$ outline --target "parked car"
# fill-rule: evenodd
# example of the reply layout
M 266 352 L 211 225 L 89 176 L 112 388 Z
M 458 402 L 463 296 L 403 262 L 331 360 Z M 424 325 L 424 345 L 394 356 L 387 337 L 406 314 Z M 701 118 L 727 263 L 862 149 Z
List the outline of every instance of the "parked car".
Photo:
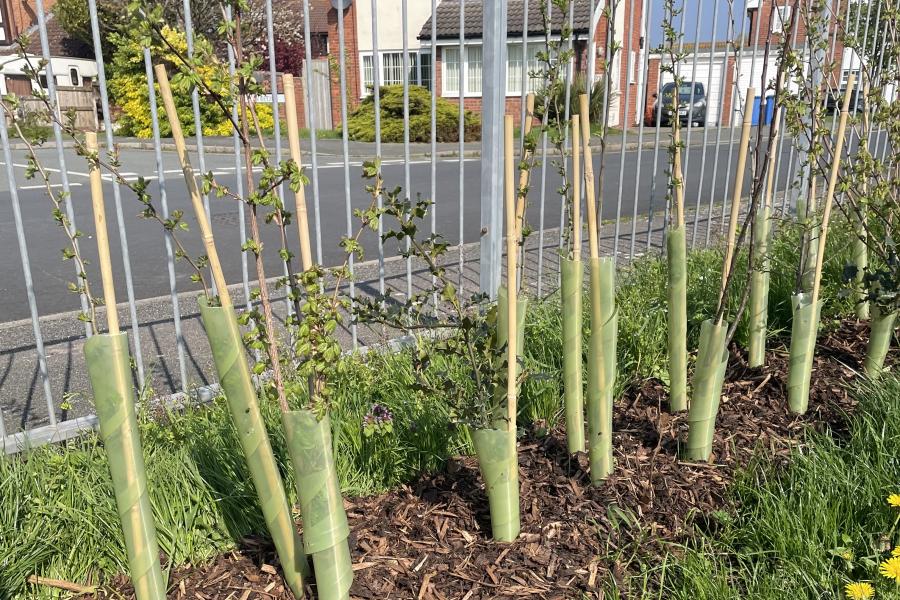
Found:
M 707 101 L 704 85 L 698 82 L 682 82 L 678 91 L 678 105 L 679 119 L 682 125 L 689 125 L 704 126 L 706 121 Z M 673 81 L 664 85 L 660 93 L 661 94 L 653 93 L 654 102 L 650 119 L 652 124 L 657 123 L 661 125 L 668 125 L 672 123 L 676 85 Z M 662 106 L 660 109 L 660 94 L 662 99 Z M 693 105 L 691 103 L 693 91 Z

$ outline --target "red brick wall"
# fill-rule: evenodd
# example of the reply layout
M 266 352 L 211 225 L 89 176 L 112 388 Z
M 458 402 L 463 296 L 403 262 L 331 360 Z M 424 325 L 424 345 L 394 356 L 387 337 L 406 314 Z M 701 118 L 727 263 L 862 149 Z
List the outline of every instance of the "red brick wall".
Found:
M 36 4 L 35 0 L 0 0 L 0 3 L 5 3 L 5 15 L 9 21 L 7 24 L 7 31 L 10 35 L 10 40 L 14 40 L 24 31 L 33 25 L 37 23 Z M 53 6 L 55 5 L 55 0 L 44 0 L 44 12 L 49 15 Z
M 344 53 L 347 95 L 348 113 L 353 111 L 360 102 L 360 74 L 361 68 L 358 47 L 355 4 L 351 4 L 349 8 L 344 11 L 343 19 L 344 41 Z M 336 127 L 342 122 L 340 102 L 341 84 L 338 65 L 340 58 L 340 40 L 338 30 L 338 15 L 336 9 L 331 9 L 328 14 L 328 52 L 329 60 L 334 67 L 331 74 L 332 120 Z

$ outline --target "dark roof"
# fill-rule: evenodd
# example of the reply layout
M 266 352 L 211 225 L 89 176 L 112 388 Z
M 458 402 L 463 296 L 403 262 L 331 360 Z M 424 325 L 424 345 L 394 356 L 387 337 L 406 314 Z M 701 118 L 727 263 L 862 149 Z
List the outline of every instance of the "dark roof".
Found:
M 528 35 L 543 35 L 545 31 L 541 9 L 541 0 L 507 0 L 507 35 L 512 38 L 522 37 L 526 2 L 528 9 Z M 434 18 L 436 22 L 437 39 L 459 39 L 460 0 L 443 0 L 438 4 Z M 483 38 L 483 0 L 465 0 L 464 29 L 465 38 Z M 590 31 L 591 0 L 575 0 L 571 3 L 574 20 L 574 33 L 582 33 Z M 551 29 L 553 33 L 559 33 L 563 24 L 568 22 L 568 14 L 561 14 L 561 10 L 551 10 Z M 429 18 L 422 28 L 418 37 L 427 40 L 431 40 L 432 18 Z
M 328 15 L 332 8 L 330 0 L 309 0 L 310 30 L 311 33 L 328 33 L 329 29 L 328 20 Z M 301 13 L 303 8 L 302 3 L 298 3 Z M 302 20 L 300 25 L 302 28 Z
M 75 58 L 94 59 L 93 48 L 86 43 L 69 35 L 51 12 L 47 15 L 46 26 L 50 56 Z M 29 42 L 26 48 L 28 52 L 37 55 L 41 55 L 41 45 L 38 25 L 34 24 L 25 31 L 29 37 Z

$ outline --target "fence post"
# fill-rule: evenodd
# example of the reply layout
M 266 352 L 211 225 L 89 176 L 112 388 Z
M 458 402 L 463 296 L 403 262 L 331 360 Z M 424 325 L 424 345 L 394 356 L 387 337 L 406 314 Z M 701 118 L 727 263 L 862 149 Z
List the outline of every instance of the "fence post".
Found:
M 480 247 L 480 291 L 495 299 L 500 283 L 503 241 L 503 178 L 497 174 L 503 173 L 503 120 L 505 109 L 506 67 L 507 50 L 506 43 L 507 6 L 505 0 L 485 0 L 483 9 L 482 136 L 481 171 L 481 224 Z M 460 69 L 460 77 L 465 77 L 465 69 Z M 464 57 L 460 56 L 460 64 L 466 64 Z

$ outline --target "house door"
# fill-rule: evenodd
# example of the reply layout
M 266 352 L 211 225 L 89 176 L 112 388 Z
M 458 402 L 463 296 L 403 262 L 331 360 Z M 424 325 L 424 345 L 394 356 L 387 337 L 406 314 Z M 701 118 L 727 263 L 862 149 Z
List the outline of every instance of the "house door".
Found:
M 310 101 L 306 107 L 306 120 L 307 124 L 314 122 L 317 129 L 332 129 L 334 125 L 332 121 L 331 84 L 329 70 L 329 64 L 327 58 L 312 60 L 309 64 L 304 60 L 303 74 L 304 84 L 310 92 Z

